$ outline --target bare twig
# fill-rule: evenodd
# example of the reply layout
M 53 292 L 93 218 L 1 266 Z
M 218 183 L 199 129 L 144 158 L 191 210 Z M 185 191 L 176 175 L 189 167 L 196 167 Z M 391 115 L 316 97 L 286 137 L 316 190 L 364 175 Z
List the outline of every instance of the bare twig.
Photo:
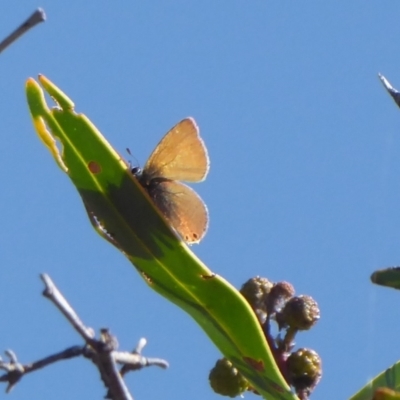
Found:
M 61 293 L 47 274 L 42 274 L 41 278 L 45 284 L 45 289 L 42 294 L 51 301 L 59 309 L 85 341 L 88 346 L 86 356 L 92 360 L 98 368 L 102 379 L 105 385 L 108 389 L 109 398 L 115 400 L 133 400 L 118 370 L 112 353 L 117 349 L 118 344 L 113 336 L 105 329 L 102 330 L 100 340 L 94 339 L 94 333 L 92 329 L 85 326 L 76 313 Z
M 144 338 L 140 338 L 137 345 L 135 348 L 132 353 L 141 354 L 141 353 L 143 349 L 146 345 L 147 344 L 147 340 Z
M 75 329 L 82 337 L 86 343 L 90 344 L 95 335 L 93 329 L 86 327 L 61 293 L 57 288 L 51 279 L 47 274 L 41 274 L 40 276 L 45 285 L 45 289 L 42 294 L 51 301 L 61 312 L 65 316 Z
M 38 24 L 45 21 L 46 17 L 44 10 L 39 7 L 27 20 L 16 29 L 0 43 L 0 53 L 25 33 Z
M 0 382 L 9 382 L 6 391 L 9 392 L 18 381 L 26 374 L 44 367 L 58 361 L 82 355 L 92 361 L 99 370 L 101 378 L 107 389 L 106 398 L 114 400 L 134 400 L 122 379 L 127 372 L 137 370 L 152 365 L 167 368 L 168 364 L 165 360 L 157 358 L 146 358 L 140 354 L 146 344 L 146 339 L 141 338 L 132 353 L 118 351 L 118 341 L 106 328 L 100 329 L 100 338 L 96 339 L 92 328 L 86 327 L 77 314 L 61 293 L 48 275 L 42 273 L 41 278 L 46 286 L 43 295 L 51 301 L 61 312 L 85 341 L 85 346 L 75 346 L 32 363 L 23 365 L 19 363 L 14 352 L 10 350 L 5 352 L 10 362 L 5 362 L 0 358 L 0 368 L 7 372 L 0 377 Z M 119 372 L 116 364 L 123 364 Z
M 32 372 L 49 365 L 55 362 L 79 356 L 83 355 L 85 347 L 79 346 L 75 346 L 32 363 L 23 365 L 19 363 L 15 354 L 13 351 L 9 350 L 5 352 L 10 361 L 7 363 L 0 358 L 0 368 L 8 372 L 0 377 L 0 382 L 9 382 L 5 392 L 10 392 L 14 385 L 26 374 Z
M 118 370 L 114 355 L 118 344 L 115 338 L 111 335 L 107 329 L 101 329 L 101 336 L 93 352 L 89 351 L 89 358 L 94 362 L 98 369 L 103 382 L 108 389 L 108 392 L 106 398 L 114 400 L 133 400 L 133 399 L 123 379 Z
M 141 338 L 138 343 L 135 349 L 131 353 L 123 352 L 118 352 L 115 358 L 117 363 L 124 364 L 119 373 L 123 376 L 129 371 L 133 371 L 149 366 L 158 366 L 164 369 L 168 368 L 169 364 L 165 360 L 157 358 L 146 358 L 141 355 L 141 353 L 147 342 L 145 338 Z

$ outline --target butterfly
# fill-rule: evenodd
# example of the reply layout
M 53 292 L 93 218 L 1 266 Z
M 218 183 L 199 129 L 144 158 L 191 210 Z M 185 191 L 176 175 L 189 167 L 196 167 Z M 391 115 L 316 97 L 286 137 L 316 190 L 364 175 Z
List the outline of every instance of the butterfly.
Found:
M 209 160 L 206 148 L 199 134 L 198 126 L 193 118 L 186 118 L 173 127 L 162 139 L 148 159 L 142 171 L 137 167 L 130 169 L 169 223 L 188 244 L 197 243 L 204 237 L 208 227 L 208 211 L 204 202 L 194 190 L 180 181 L 191 182 L 202 182 L 206 177 L 209 170 Z

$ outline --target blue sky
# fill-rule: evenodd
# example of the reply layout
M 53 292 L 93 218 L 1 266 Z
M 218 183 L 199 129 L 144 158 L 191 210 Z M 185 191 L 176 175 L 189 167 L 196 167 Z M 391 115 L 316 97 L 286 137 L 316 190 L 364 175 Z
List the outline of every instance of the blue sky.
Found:
M 77 192 L 35 135 L 27 109 L 23 85 L 28 77 L 43 73 L 74 99 L 77 111 L 85 113 L 121 154 L 128 147 L 142 166 L 167 129 L 188 115 L 196 119 L 209 152 L 212 167 L 206 181 L 194 187 L 208 204 L 211 225 L 204 241 L 192 249 L 209 267 L 238 287 L 252 275 L 293 282 L 298 294 L 309 294 L 319 302 L 322 318 L 312 331 L 297 336 L 297 346 L 313 347 L 323 358 L 324 376 L 312 399 L 348 398 L 371 378 L 399 359 L 396 343 L 400 326 L 398 315 L 399 292 L 372 286 L 368 278 L 375 269 L 400 264 L 400 111 L 382 87 L 376 73 L 382 72 L 394 86 L 400 87 L 399 3 L 348 1 L 303 2 L 259 1 L 180 1 L 60 2 L 4 1 L 0 22 L 0 37 L 4 37 L 40 5 L 46 10 L 48 21 L 37 27 L 0 55 L 1 130 L 0 167 L 2 181 L 0 247 L 1 316 L 0 349 L 12 348 L 25 363 L 80 342 L 80 338 L 49 302 L 41 297 L 42 284 L 37 275 L 48 272 L 87 324 L 96 329 L 107 325 L 118 337 L 122 348 L 130 350 L 142 335 L 149 340 L 144 355 L 165 357 L 171 365 L 168 371 L 151 368 L 127 377 L 135 399 L 217 399 L 208 386 L 208 372 L 220 354 L 189 316 L 149 289 L 123 256 L 92 230 Z M 71 360 L 26 377 L 9 397 L 13 399 L 72 399 L 101 398 L 105 392 L 92 365 L 82 360 Z

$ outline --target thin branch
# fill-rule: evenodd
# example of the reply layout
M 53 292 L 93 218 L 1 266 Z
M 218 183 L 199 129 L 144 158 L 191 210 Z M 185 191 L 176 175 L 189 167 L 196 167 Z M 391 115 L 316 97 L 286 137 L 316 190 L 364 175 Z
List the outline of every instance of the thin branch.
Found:
M 141 354 L 143 350 L 147 343 L 147 340 L 144 338 L 140 338 L 137 345 L 135 348 L 132 353 Z
M 68 359 L 80 356 L 84 353 L 86 347 L 78 346 L 73 346 L 62 351 L 49 356 L 32 363 L 24 365 L 24 372 L 29 373 L 45 367 L 51 364 L 59 361 Z
M 109 334 L 108 330 L 102 329 L 100 338 L 95 349 L 88 348 L 88 353 L 87 355 L 97 367 L 100 373 L 101 378 L 103 382 L 108 389 L 108 392 L 106 398 L 114 400 L 133 400 L 133 399 L 123 379 L 123 376 L 119 373 L 114 355 L 115 353 L 115 349 L 118 345 L 115 338 Z
M 46 16 L 44 10 L 40 8 L 38 8 L 26 21 L 17 28 L 8 36 L 0 43 L 0 53 L 6 49 L 10 45 L 25 33 L 40 23 L 46 21 Z
M 122 370 L 120 371 L 123 376 L 126 372 L 140 369 L 144 367 L 153 366 L 157 366 L 165 369 L 169 367 L 169 364 L 164 359 L 156 358 L 146 358 L 139 354 L 124 352 L 115 352 L 115 361 L 120 364 L 124 364 L 124 373 Z
M 118 340 L 105 328 L 101 329 L 99 339 L 95 338 L 93 329 L 85 326 L 75 311 L 61 293 L 48 275 L 42 273 L 41 278 L 45 285 L 44 296 L 50 300 L 67 319 L 85 341 L 85 346 L 75 346 L 65 350 L 29 364 L 19 364 L 17 357 L 13 351 L 7 349 L 6 354 L 9 359 L 7 363 L 0 358 L 0 368 L 7 372 L 0 377 L 0 382 L 9 382 L 6 390 L 8 393 L 24 375 L 49 365 L 55 362 L 74 357 L 83 356 L 91 360 L 96 366 L 99 371 L 102 380 L 107 389 L 106 398 L 114 400 L 134 400 L 125 384 L 123 377 L 127 372 L 141 369 L 145 367 L 154 365 L 163 368 L 167 368 L 168 364 L 165 360 L 157 358 L 146 358 L 140 354 L 147 342 L 144 338 L 140 339 L 135 349 L 131 353 L 118 351 Z M 119 372 L 116 364 L 123 364 Z
M 79 333 L 86 343 L 91 344 L 95 336 L 93 329 L 86 327 L 80 319 L 77 314 L 54 284 L 50 277 L 46 274 L 41 274 L 40 276 L 45 285 L 45 289 L 42 294 L 51 301 L 68 320 L 77 332 Z
M 88 345 L 86 356 L 92 360 L 98 368 L 102 379 L 105 385 L 108 389 L 108 395 L 110 399 L 117 400 L 134 400 L 130 394 L 118 370 L 112 353 L 117 349 L 118 343 L 115 338 L 111 335 L 107 329 L 102 329 L 101 332 L 100 340 L 94 339 L 94 333 L 92 329 L 85 326 L 77 314 L 70 305 L 47 274 L 41 274 L 41 278 L 45 285 L 45 289 L 42 294 L 51 301 L 61 312 L 65 316 L 75 329 L 82 337 Z
M 65 350 L 29 364 L 20 364 L 14 352 L 8 349 L 5 353 L 10 360 L 8 363 L 3 361 L 0 357 L 0 368 L 8 372 L 0 377 L 0 382 L 9 382 L 5 392 L 10 392 L 14 385 L 26 374 L 37 370 L 56 362 L 59 361 L 83 355 L 85 347 L 80 346 L 74 346 Z
M 116 362 L 123 365 L 119 372 L 123 376 L 130 371 L 134 371 L 140 369 L 144 367 L 153 366 L 157 366 L 165 369 L 169 367 L 168 362 L 163 359 L 157 358 L 147 358 L 142 356 L 141 353 L 143 349 L 146 344 L 146 340 L 142 337 L 134 350 L 130 353 L 126 352 L 119 352 L 115 354 L 115 358 Z

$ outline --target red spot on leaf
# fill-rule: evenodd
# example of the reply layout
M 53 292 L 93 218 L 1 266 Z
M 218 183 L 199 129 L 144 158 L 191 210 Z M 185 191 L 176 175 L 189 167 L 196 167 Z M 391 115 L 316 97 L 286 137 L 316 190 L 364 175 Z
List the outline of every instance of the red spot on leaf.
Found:
M 281 393 L 285 393 L 286 391 L 286 390 L 274 382 L 271 382 L 270 384 L 277 392 Z
M 244 361 L 253 368 L 258 371 L 263 371 L 264 369 L 264 364 L 262 360 L 257 361 L 249 357 L 243 357 Z
M 90 161 L 88 164 L 88 168 L 91 173 L 96 174 L 100 173 L 101 171 L 101 167 L 98 163 L 94 161 Z

